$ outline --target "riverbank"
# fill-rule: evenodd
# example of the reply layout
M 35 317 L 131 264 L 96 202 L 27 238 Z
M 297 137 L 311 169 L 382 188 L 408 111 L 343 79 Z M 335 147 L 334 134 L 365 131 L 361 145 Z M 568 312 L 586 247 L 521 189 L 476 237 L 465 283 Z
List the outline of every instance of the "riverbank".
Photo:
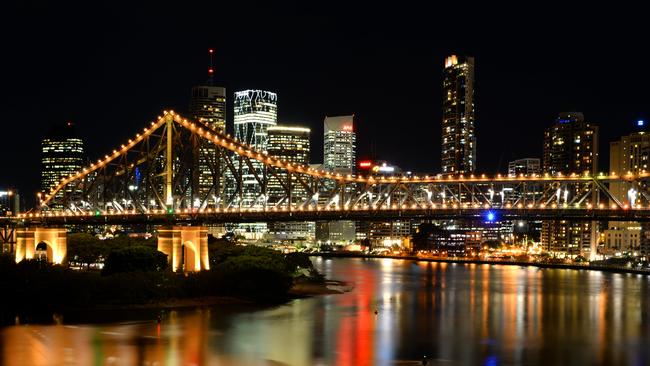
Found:
M 620 267 L 597 265 L 589 264 L 549 263 L 497 260 L 466 259 L 460 258 L 438 258 L 413 256 L 389 255 L 376 255 L 347 252 L 324 252 L 322 253 L 310 253 L 307 255 L 325 258 L 343 258 L 396 259 L 431 262 L 448 263 L 475 264 L 507 265 L 522 266 L 529 266 L 541 268 L 552 268 L 582 270 L 592 270 L 605 272 L 650 275 L 650 270 L 639 269 L 624 267 Z

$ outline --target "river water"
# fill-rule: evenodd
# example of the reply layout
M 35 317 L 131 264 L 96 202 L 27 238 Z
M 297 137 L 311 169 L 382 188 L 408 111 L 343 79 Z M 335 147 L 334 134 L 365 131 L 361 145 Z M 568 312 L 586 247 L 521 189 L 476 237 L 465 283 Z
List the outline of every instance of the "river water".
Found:
M 262 308 L 226 306 L 165 312 L 159 325 L 150 314 L 112 314 L 116 321 L 99 314 L 93 324 L 76 324 L 67 317 L 60 325 L 19 325 L 0 329 L 0 352 L 2 365 L 375 365 L 421 365 L 425 355 L 429 365 L 650 365 L 650 280 L 642 275 L 604 273 L 595 271 L 492 265 L 434 263 L 386 259 L 315 259 L 313 263 L 329 278 L 353 282 L 354 288 L 348 293 L 294 300 L 282 306 Z

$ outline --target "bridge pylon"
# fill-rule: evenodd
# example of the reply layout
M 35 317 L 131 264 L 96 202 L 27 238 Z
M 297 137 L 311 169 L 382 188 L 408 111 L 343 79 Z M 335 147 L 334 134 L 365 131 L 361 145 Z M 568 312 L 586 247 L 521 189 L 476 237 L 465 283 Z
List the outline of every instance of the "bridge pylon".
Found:
M 158 229 L 158 250 L 164 253 L 168 256 L 168 262 L 171 266 L 173 271 L 191 272 L 195 272 L 209 269 L 208 244 L 207 228 L 202 226 L 173 226 L 163 226 Z
M 27 259 L 34 259 L 41 254 L 45 254 L 48 262 L 56 264 L 65 264 L 67 259 L 67 230 L 63 228 L 24 227 L 26 228 L 16 228 L 16 241 L 15 258 L 17 262 Z

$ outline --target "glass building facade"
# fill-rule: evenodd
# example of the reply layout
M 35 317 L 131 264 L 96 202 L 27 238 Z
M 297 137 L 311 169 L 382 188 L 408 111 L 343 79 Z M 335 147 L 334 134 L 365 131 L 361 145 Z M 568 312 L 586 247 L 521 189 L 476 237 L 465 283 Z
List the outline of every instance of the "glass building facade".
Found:
M 226 132 L 226 88 L 215 86 L 197 86 L 192 88 L 189 109 L 191 117 L 196 121 L 203 123 L 222 134 Z M 218 159 L 217 155 L 216 148 L 212 147 L 212 142 L 206 142 L 206 146 L 200 148 L 198 156 L 199 173 L 198 176 L 198 191 L 200 199 L 195 202 L 193 206 L 197 206 L 203 201 L 203 206 L 216 206 L 218 199 L 214 188 L 219 184 L 223 184 L 223 182 L 216 182 L 217 177 L 222 175 L 216 174 L 216 169 L 222 169 L 224 163 Z
M 354 115 L 347 116 L 325 117 L 324 122 L 324 168 L 333 172 L 343 174 L 353 174 L 356 162 L 356 134 L 354 131 Z
M 268 127 L 268 153 L 287 162 L 308 166 L 310 158 L 310 129 L 305 127 L 279 126 Z M 268 224 L 269 234 L 273 240 L 287 241 L 304 240 L 314 240 L 314 222 L 273 222 Z M 271 180 L 268 187 L 269 197 L 269 202 L 281 206 L 288 203 L 285 192 L 279 181 Z M 308 199 L 306 190 L 294 177 L 291 181 L 292 193 L 291 202 L 295 205 L 303 204 Z M 287 174 L 279 171 L 278 176 L 287 184 Z
M 598 165 L 598 127 L 584 120 L 584 114 L 577 112 L 560 113 L 554 124 L 544 131 L 543 172 L 553 175 L 559 174 L 568 175 L 573 173 L 580 174 L 588 173 L 596 174 Z M 544 249 L 554 254 L 574 256 L 581 255 L 591 260 L 596 254 L 598 224 L 593 222 L 544 221 L 542 225 L 541 240 Z M 556 198 L 558 205 L 569 203 L 579 192 L 560 187 Z
M 41 176 L 41 189 L 44 194 L 47 194 L 60 183 L 61 180 L 77 173 L 82 168 L 84 161 L 84 152 L 83 141 L 77 135 L 73 122 L 66 122 L 68 123 L 53 126 L 46 136 L 42 141 Z M 56 197 L 61 197 L 64 193 L 61 191 L 57 193 Z
M 443 102 L 441 167 L 443 174 L 456 174 L 473 173 L 476 169 L 476 138 L 474 125 L 475 119 L 474 86 L 474 57 L 468 57 L 460 58 L 454 54 L 445 59 L 445 63 L 443 79 Z

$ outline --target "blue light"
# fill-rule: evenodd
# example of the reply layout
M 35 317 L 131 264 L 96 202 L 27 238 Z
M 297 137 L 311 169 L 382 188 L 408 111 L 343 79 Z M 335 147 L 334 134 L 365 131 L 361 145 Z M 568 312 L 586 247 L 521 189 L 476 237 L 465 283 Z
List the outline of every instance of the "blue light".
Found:
M 644 126 L 644 120 L 638 120 L 637 122 L 637 126 Z
M 488 211 L 486 215 L 486 218 L 488 222 L 494 222 L 496 218 L 496 216 L 494 212 L 490 211 Z

